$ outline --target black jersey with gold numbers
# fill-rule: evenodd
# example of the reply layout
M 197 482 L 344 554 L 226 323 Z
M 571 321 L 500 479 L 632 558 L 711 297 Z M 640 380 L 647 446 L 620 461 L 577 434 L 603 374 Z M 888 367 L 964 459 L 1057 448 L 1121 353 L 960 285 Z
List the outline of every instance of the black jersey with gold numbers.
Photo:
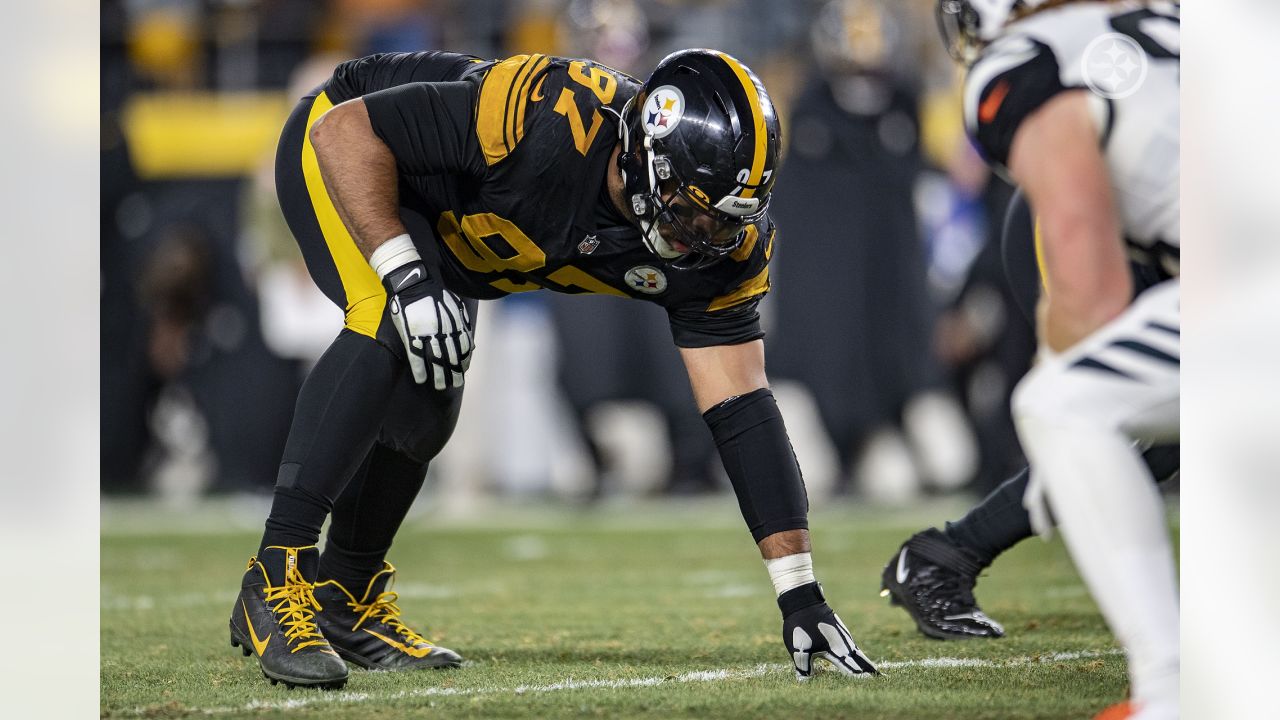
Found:
M 602 189 L 618 137 L 618 113 L 641 86 L 633 78 L 591 61 L 526 54 L 492 62 L 446 52 L 374 55 L 341 65 L 324 89 L 334 103 L 362 95 L 374 130 L 394 154 L 401 179 L 401 202 L 432 220 L 441 246 L 446 286 L 461 295 L 483 299 L 539 289 L 561 292 L 606 294 L 647 300 L 667 308 L 677 346 L 698 347 L 739 343 L 762 337 L 756 305 L 769 288 L 768 262 L 773 250 L 774 228 L 768 219 L 750 228 L 740 248 L 720 263 L 694 270 L 675 270 L 645 248 L 638 229 L 618 216 Z

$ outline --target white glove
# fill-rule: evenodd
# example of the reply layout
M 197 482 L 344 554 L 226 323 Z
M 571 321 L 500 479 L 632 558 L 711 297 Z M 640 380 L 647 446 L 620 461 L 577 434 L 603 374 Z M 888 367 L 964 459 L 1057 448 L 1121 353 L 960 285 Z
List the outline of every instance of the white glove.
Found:
M 798 680 L 803 681 L 811 677 L 814 670 L 813 663 L 816 658 L 823 658 L 844 675 L 865 677 L 880 674 L 868 658 L 857 646 L 844 624 L 825 601 L 818 583 L 814 582 L 787 591 L 777 600 L 784 614 L 783 639 L 792 660 Z
M 407 236 L 401 236 L 377 248 L 370 263 L 376 263 L 385 246 L 397 244 L 388 250 L 395 253 L 392 259 L 405 261 L 384 272 L 387 261 L 375 264 L 387 293 L 391 317 L 406 351 L 408 360 L 415 382 L 423 384 L 431 377 L 435 389 L 442 390 L 463 386 L 465 373 L 469 366 L 473 347 L 473 328 L 466 308 L 458 296 L 438 282 L 432 282 L 428 269 Z

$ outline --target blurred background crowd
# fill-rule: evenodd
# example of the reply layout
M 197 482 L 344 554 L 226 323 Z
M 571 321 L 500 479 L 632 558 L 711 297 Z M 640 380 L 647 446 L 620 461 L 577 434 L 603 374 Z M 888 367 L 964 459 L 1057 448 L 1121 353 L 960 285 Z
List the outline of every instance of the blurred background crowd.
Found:
M 341 313 L 315 290 L 276 204 L 271 167 L 277 134 L 294 102 L 344 59 L 379 52 L 442 49 L 494 58 L 525 52 L 589 57 L 642 79 L 664 54 L 687 47 L 716 47 L 736 56 L 760 74 L 781 116 L 786 147 L 771 211 L 780 228 L 770 294 L 763 304 L 769 371 L 813 500 L 843 494 L 892 504 L 955 491 L 983 492 L 1005 478 L 1022 460 L 1008 413 L 1008 393 L 1029 364 L 1034 345 L 1030 323 L 1006 284 L 999 232 L 1011 189 L 987 170 L 963 135 L 958 73 L 937 38 L 929 0 L 106 0 L 101 5 L 101 472 L 103 494 L 158 494 L 181 501 L 209 494 L 267 493 L 273 485 L 296 394 L 306 371 L 341 327 Z M 432 465 L 426 492 L 448 507 L 492 497 L 575 499 L 728 492 L 709 433 L 696 411 L 661 308 L 645 303 L 538 292 L 483 303 L 461 422 L 450 446 Z

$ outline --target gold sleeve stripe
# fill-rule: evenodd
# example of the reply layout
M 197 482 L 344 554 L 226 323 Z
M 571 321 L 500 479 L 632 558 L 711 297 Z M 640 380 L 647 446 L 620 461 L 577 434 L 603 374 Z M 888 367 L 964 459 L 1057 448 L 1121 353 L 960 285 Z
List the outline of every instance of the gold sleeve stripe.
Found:
M 628 294 L 609 285 L 580 269 L 573 266 L 565 266 L 548 275 L 547 280 L 567 288 L 578 288 L 593 294 L 602 294 L 629 297 Z
M 524 109 L 529 97 L 528 87 L 530 79 L 548 65 L 551 60 L 541 55 L 516 55 L 490 67 L 482 85 L 477 111 L 477 134 L 487 165 L 492 165 L 503 159 L 516 147 L 523 135 Z
M 761 183 L 763 175 L 766 151 L 766 130 L 758 90 L 742 64 L 732 57 L 724 53 L 718 53 L 735 73 L 742 84 L 750 106 L 753 124 L 755 143 L 753 159 L 746 185 L 757 185 Z M 742 193 L 742 198 L 751 198 L 755 191 L 747 187 Z
M 550 64 L 550 59 L 541 55 L 533 55 L 526 65 L 528 69 L 519 80 L 513 101 L 515 105 L 514 112 L 509 115 L 512 119 L 512 131 L 513 141 L 511 145 L 512 149 L 523 138 L 525 113 L 531 94 L 531 80 Z
M 1043 238 L 1040 223 L 1038 217 L 1034 219 L 1034 245 L 1035 255 L 1043 292 L 1047 295 L 1049 290 L 1047 269 L 1045 261 Z
M 320 173 L 317 157 L 308 133 L 304 134 L 301 160 L 304 179 L 316 218 L 340 278 L 346 300 L 345 326 L 355 332 L 372 338 L 376 337 L 386 303 L 386 293 L 376 273 L 366 261 L 341 219 L 331 200 Z M 308 132 L 315 122 L 334 105 L 323 91 L 312 104 L 307 123 Z
M 766 244 L 765 253 L 766 262 L 770 260 L 774 246 L 774 241 L 776 234 L 776 229 L 771 228 Z
M 542 286 L 532 283 L 526 283 L 516 282 L 505 278 L 501 278 L 490 282 L 492 286 L 502 291 L 509 293 L 520 293 L 534 291 L 542 289 Z
M 708 307 L 707 312 L 713 312 L 729 308 L 751 299 L 756 296 L 766 293 L 769 288 L 769 270 L 767 266 L 754 277 L 746 281 L 733 292 L 729 294 L 715 298 Z
M 758 231 L 757 226 L 751 225 L 746 230 L 746 235 L 740 247 L 731 253 L 730 257 L 735 261 L 741 262 L 747 260 L 754 249 L 758 238 Z
M 477 111 L 476 130 L 487 164 L 491 165 L 502 159 L 509 151 L 505 130 L 505 118 L 508 90 L 524 56 L 518 56 L 496 64 L 489 69 L 481 87 Z

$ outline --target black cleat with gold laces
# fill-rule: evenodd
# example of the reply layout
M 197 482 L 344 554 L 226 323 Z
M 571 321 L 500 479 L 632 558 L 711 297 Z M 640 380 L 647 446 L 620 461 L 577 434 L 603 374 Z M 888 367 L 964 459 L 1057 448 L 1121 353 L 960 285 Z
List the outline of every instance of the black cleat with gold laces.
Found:
M 463 659 L 454 651 L 434 644 L 402 622 L 396 593 L 389 591 L 395 572 L 393 565 L 384 562 L 383 569 L 374 575 L 364 588 L 354 588 L 360 595 L 351 592 L 336 580 L 327 580 L 317 583 L 315 593 L 324 609 L 315 617 L 323 634 L 343 658 L 364 668 L 375 670 L 399 670 L 458 667 Z
M 274 684 L 282 681 L 289 689 L 299 686 L 339 689 L 347 682 L 348 668 L 326 640 L 316 623 L 315 614 L 322 609 L 314 595 L 314 582 L 318 571 L 319 553 L 314 546 L 300 548 L 272 546 L 266 548 L 259 557 L 251 558 L 230 619 L 230 634 L 232 647 L 241 647 L 244 655 L 256 654 L 263 674 Z

